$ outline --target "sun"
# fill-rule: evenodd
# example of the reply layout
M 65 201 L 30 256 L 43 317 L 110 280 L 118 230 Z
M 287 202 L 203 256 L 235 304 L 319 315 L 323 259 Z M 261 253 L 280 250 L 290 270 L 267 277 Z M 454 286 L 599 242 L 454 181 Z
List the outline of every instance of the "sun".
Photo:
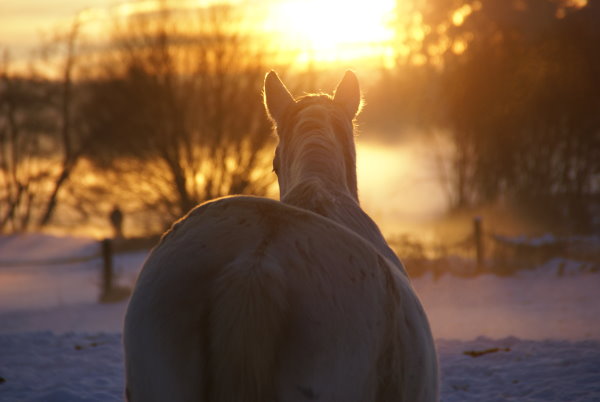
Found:
M 265 23 L 265 28 L 270 31 L 277 32 L 286 43 L 296 50 L 300 50 L 302 57 L 308 57 L 318 61 L 337 61 L 377 55 L 382 52 L 393 37 L 393 31 L 391 25 L 397 0 L 381 0 L 361 1 L 339 0 L 284 0 L 274 4 L 269 16 Z

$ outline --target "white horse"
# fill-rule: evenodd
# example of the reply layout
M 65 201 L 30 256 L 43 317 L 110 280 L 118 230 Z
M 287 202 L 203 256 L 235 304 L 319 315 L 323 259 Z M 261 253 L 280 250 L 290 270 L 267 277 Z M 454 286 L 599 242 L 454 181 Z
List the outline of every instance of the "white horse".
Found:
M 281 193 L 281 202 L 255 197 L 236 196 L 203 203 L 178 222 L 165 235 L 149 257 L 139 277 L 125 319 L 124 338 L 128 401 L 295 402 L 315 400 L 333 402 L 437 401 L 438 395 L 438 373 L 436 352 L 426 315 L 399 260 L 387 245 L 376 225 L 359 207 L 357 192 L 353 123 L 361 101 L 356 75 L 348 71 L 333 95 L 311 95 L 295 100 L 273 71 L 266 76 L 264 94 L 267 111 L 276 126 L 280 140 L 274 162 Z

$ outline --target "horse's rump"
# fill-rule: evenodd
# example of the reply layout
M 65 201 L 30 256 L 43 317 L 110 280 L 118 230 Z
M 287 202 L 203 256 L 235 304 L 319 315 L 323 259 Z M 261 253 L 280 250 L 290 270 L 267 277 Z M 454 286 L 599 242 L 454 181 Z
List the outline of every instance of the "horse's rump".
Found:
M 356 76 L 348 70 L 332 95 L 308 95 L 296 100 L 273 71 L 265 77 L 265 105 L 279 138 L 273 166 L 278 178 L 282 202 L 253 197 L 230 197 L 202 204 L 173 226 L 149 257 L 138 280 L 126 317 L 124 340 L 130 401 L 273 401 L 290 402 L 311 400 L 357 402 L 399 401 L 430 402 L 437 400 L 437 359 L 428 321 L 402 266 L 372 219 L 360 208 L 357 189 L 353 121 L 360 107 L 360 89 Z
M 186 381 L 177 381 L 189 389 L 182 399 L 192 395 L 198 400 L 271 400 L 275 394 L 279 400 L 290 401 L 311 399 L 356 401 L 374 400 L 381 389 L 402 388 L 403 378 L 387 378 L 379 372 L 391 360 L 404 361 L 388 354 L 412 353 L 417 361 L 423 357 L 417 341 L 403 339 L 407 348 L 392 346 L 397 337 L 413 338 L 422 334 L 401 333 L 406 321 L 423 321 L 424 317 L 402 311 L 402 304 L 413 304 L 415 297 L 404 276 L 366 241 L 337 223 L 313 213 L 270 200 L 253 197 L 231 197 L 201 205 L 168 232 L 149 258 L 139 279 L 129 313 L 137 324 L 126 330 L 126 345 L 136 342 L 142 332 L 153 341 L 145 347 L 158 348 L 173 357 L 164 362 L 165 372 L 181 372 L 181 362 L 198 355 L 196 366 L 192 370 L 198 377 L 189 385 L 189 362 L 185 369 Z M 178 345 L 168 345 L 170 333 L 181 333 Z M 152 299 L 136 300 L 135 294 L 152 295 Z M 412 322 L 414 328 L 422 328 L 422 322 Z M 162 323 L 163 328 L 152 327 L 155 322 Z

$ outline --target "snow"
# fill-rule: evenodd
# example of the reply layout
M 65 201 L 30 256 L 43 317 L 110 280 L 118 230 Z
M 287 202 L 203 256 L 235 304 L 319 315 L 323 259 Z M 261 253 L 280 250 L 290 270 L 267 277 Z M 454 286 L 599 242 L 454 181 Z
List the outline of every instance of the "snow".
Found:
M 36 264 L 41 261 L 47 261 L 54 262 L 58 260 L 83 258 L 99 254 L 98 241 L 90 238 L 76 238 L 55 236 L 43 234 L 31 234 L 27 235 L 13 235 L 4 237 L 0 237 L 0 266 L 28 265 L 22 263 L 28 261 Z
M 538 237 L 528 237 L 523 235 L 515 237 L 511 237 L 496 235 L 495 237 L 500 241 L 511 244 L 518 245 L 517 244 L 537 247 L 554 244 L 560 241 L 556 237 L 549 233 L 543 235 Z
M 478 401 L 596 401 L 600 400 L 600 344 L 595 341 L 570 342 L 566 341 L 526 341 L 515 338 L 496 340 L 479 338 L 472 341 L 442 340 L 437 341 L 442 369 L 442 402 Z M 91 401 L 122 401 L 124 386 L 120 335 L 101 333 L 89 335 L 70 332 L 58 335 L 50 332 L 38 332 L 15 335 L 0 335 L 0 376 L 6 380 L 0 386 L 0 399 L 5 402 L 39 401 L 50 402 Z M 494 348 L 504 348 L 498 352 L 485 354 L 475 358 L 464 354 L 465 351 L 486 351 Z
M 492 340 L 488 338 L 478 338 L 470 342 L 442 340 L 437 342 L 442 368 L 442 401 L 487 401 L 518 401 L 522 402 L 535 401 L 600 401 L 600 344 L 596 341 L 585 341 L 573 342 L 552 340 L 538 341 L 527 341 L 511 337 L 499 340 Z M 463 352 L 492 350 L 497 348 L 502 350 L 473 358 Z
M 42 401 L 47 402 L 95 401 L 122 401 L 124 385 L 120 339 L 120 335 L 100 333 L 91 335 L 70 332 L 59 335 L 48 332 L 9 334 L 0 335 L 0 376 L 4 379 L 4 383 L 0 384 L 0 399 L 4 402 Z
M 442 401 L 600 401 L 600 273 L 582 269 L 579 262 L 557 258 L 531 271 L 521 271 L 511 278 L 488 275 L 466 278 L 444 275 L 438 278 L 427 275 L 412 281 L 429 315 L 440 356 Z M 99 304 L 101 260 L 94 257 L 100 248 L 94 239 L 61 238 L 43 235 L 0 238 L 0 401 L 13 401 L 122 401 L 124 388 L 121 331 L 126 302 Z M 114 263 L 119 285 L 131 287 L 144 260 L 146 251 L 117 255 Z M 88 261 L 65 262 L 65 257 L 92 257 Z M 40 261 L 52 261 L 49 266 Z
M 600 273 L 579 269 L 586 266 L 573 261 L 554 259 L 534 270 L 528 271 L 519 271 L 515 276 L 501 277 L 490 274 L 486 274 L 467 279 L 449 275 L 442 276 L 437 281 L 430 276 L 413 279 L 413 283 L 429 317 L 435 338 L 460 339 L 466 340 L 482 336 L 493 338 L 502 338 L 512 336 L 534 340 L 555 339 L 578 340 L 593 339 L 600 340 Z

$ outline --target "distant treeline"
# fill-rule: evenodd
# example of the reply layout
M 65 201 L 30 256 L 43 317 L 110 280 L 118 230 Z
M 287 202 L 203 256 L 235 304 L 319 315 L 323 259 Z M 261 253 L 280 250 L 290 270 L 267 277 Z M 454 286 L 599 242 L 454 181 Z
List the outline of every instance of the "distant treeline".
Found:
M 71 225 L 103 219 L 116 202 L 137 219 L 144 231 L 159 231 L 199 202 L 219 196 L 240 193 L 269 195 L 274 179 L 270 168 L 274 138 L 262 107 L 261 90 L 264 73 L 275 67 L 293 76 L 291 81 L 316 86 L 320 66 L 304 72 L 283 63 L 275 45 L 258 33 L 244 30 L 242 11 L 235 6 L 213 5 L 185 15 L 165 8 L 114 22 L 106 50 L 94 53 L 85 47 L 78 19 L 44 47 L 45 55 L 28 73 L 12 71 L 8 55 L 0 67 L 0 233 L 26 231 L 52 224 Z M 364 129 L 384 128 L 386 132 L 408 129 L 425 132 L 451 146 L 450 152 L 432 145 L 431 157 L 438 159 L 442 181 L 453 209 L 504 201 L 527 207 L 544 219 L 551 218 L 577 232 L 597 230 L 592 218 L 597 214 L 600 194 L 600 44 L 600 7 L 599 2 L 534 0 L 505 1 L 400 0 L 396 21 L 397 67 L 383 71 L 368 92 L 368 104 L 363 117 Z M 60 78 L 48 78 L 43 63 L 52 64 Z
M 1 183 L 0 232 L 24 231 L 49 224 L 61 205 L 71 212 L 70 219 L 76 222 L 101 217 L 104 221 L 113 203 L 120 204 L 129 216 L 141 211 L 140 224 L 149 231 L 159 231 L 198 203 L 218 196 L 241 193 L 266 194 L 273 179 L 267 175 L 271 162 L 266 151 L 272 143 L 271 128 L 263 109 L 261 95 L 263 76 L 272 65 L 265 63 L 273 57 L 268 45 L 256 44 L 256 35 L 243 30 L 239 10 L 227 5 L 213 5 L 188 15 L 168 9 L 163 2 L 163 9 L 115 20 L 107 50 L 91 53 L 80 40 L 81 27 L 77 19 L 46 48 L 62 79 L 49 79 L 39 73 L 11 74 L 7 60 L 2 71 L 0 130 Z
M 399 116 L 395 123 L 427 128 L 434 133 L 442 131 L 442 139 L 451 141 L 452 153 L 439 163 L 451 206 L 460 209 L 502 201 L 525 208 L 528 213 L 576 232 L 587 232 L 600 229 L 600 221 L 596 218 L 600 212 L 600 50 L 600 1 L 587 1 L 507 0 L 457 1 L 431 0 L 421 10 L 421 19 L 426 28 L 422 39 L 408 57 L 416 57 L 423 65 L 400 64 L 395 72 L 384 76 L 379 98 L 370 100 L 373 119 L 389 123 L 389 116 Z M 437 151 L 432 148 L 432 159 Z

